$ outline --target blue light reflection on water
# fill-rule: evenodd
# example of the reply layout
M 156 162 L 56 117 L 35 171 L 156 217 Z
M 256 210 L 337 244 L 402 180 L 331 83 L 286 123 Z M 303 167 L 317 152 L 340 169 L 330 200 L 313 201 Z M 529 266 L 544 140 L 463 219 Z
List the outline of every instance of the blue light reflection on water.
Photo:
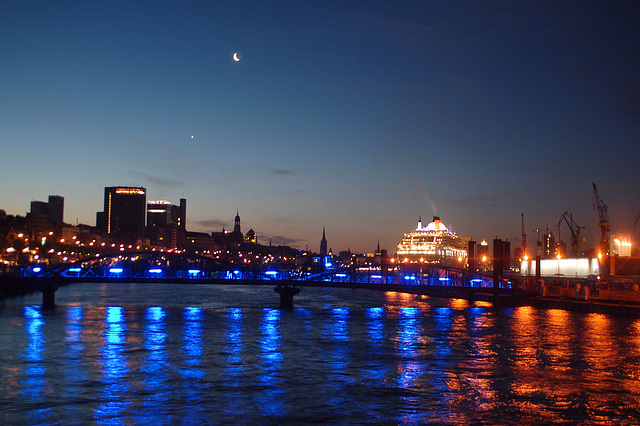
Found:
M 431 310 L 429 337 L 430 337 L 428 368 L 429 368 L 429 391 L 443 399 L 447 404 L 451 404 L 450 396 L 456 394 L 451 392 L 450 383 L 451 376 L 450 372 L 452 368 L 456 368 L 453 364 L 455 357 L 451 346 L 453 344 L 451 332 L 456 312 L 452 307 L 439 306 Z
M 64 393 L 65 397 L 73 400 L 82 397 L 80 390 L 83 383 L 89 382 L 83 361 L 85 346 L 82 321 L 83 319 L 83 307 L 79 306 L 69 306 L 66 311 L 65 332 L 64 342 L 67 344 L 67 361 L 64 366 L 65 374 L 66 377 Z M 67 407 L 66 419 L 75 419 L 80 414 L 78 408 Z
M 141 391 L 145 396 L 141 404 L 143 408 L 136 419 L 136 423 L 167 424 L 170 420 L 170 416 L 167 410 L 167 401 L 172 392 L 171 386 L 167 384 L 169 377 L 170 364 L 169 357 L 166 347 L 167 334 L 165 326 L 166 311 L 161 307 L 156 306 L 146 308 L 145 317 L 145 326 L 143 330 L 144 346 L 147 352 L 146 357 L 141 366 L 143 381 Z
M 226 341 L 228 356 L 228 362 L 227 371 L 229 376 L 233 377 L 237 377 L 241 374 L 244 367 L 241 354 L 243 349 L 242 312 L 241 308 L 230 308 L 228 311 L 228 331 L 226 335 Z
M 353 383 L 353 379 L 347 372 L 350 350 L 349 330 L 350 310 L 344 307 L 330 309 L 331 316 L 327 325 L 330 339 L 330 347 L 327 356 L 327 360 L 333 391 L 329 401 L 332 405 L 339 406 L 344 404 L 351 399 L 347 392 L 347 387 Z
M 423 373 L 422 364 L 419 362 L 420 354 L 416 347 L 419 341 L 422 331 L 420 325 L 420 312 L 418 308 L 412 307 L 404 307 L 400 309 L 399 326 L 399 336 L 398 341 L 399 356 L 402 361 L 400 368 L 399 386 L 404 389 L 412 388 L 416 383 L 416 379 Z
M 184 416 L 183 420 L 184 424 L 205 424 L 207 419 L 204 410 L 203 396 L 209 387 L 205 380 L 205 368 L 202 364 L 202 358 L 204 354 L 203 329 L 204 313 L 202 308 L 198 307 L 185 307 L 182 311 L 183 326 L 182 327 L 182 342 L 181 351 L 184 356 L 184 364 L 180 370 L 182 378 L 182 390 L 184 393 L 185 403 Z
M 357 295 L 371 298 L 365 305 L 348 293 L 341 300 L 331 291 L 317 292 L 317 300 L 296 299 L 307 304 L 292 311 L 263 309 L 263 299 L 246 304 L 235 296 L 223 301 L 242 308 L 230 308 L 219 301 L 188 308 L 175 302 L 175 287 L 168 287 L 167 297 L 149 307 L 132 302 L 127 308 L 61 305 L 49 312 L 35 306 L 0 309 L 2 374 L 0 424 L 109 423 L 118 424 L 151 423 L 156 424 L 309 423 L 338 424 L 361 422 L 387 424 L 410 423 L 496 424 L 505 423 L 636 423 L 640 397 L 636 366 L 640 364 L 640 326 L 638 320 L 610 318 L 563 311 L 493 309 L 449 301 Z M 162 395 L 168 411 L 155 416 L 153 388 Z M 323 294 L 331 296 L 330 307 L 326 309 Z M 139 298 L 139 287 L 132 293 Z
M 202 332 L 203 312 L 202 308 L 196 307 L 185 307 L 182 313 L 183 319 L 182 336 L 183 340 L 182 351 L 185 355 L 185 363 L 186 367 L 181 372 L 185 379 L 200 379 L 204 378 L 204 371 L 200 368 L 202 361 L 203 349 Z
M 261 389 L 257 396 L 258 403 L 263 415 L 269 417 L 274 417 L 286 414 L 282 400 L 283 390 L 280 385 L 282 382 L 279 372 L 281 368 L 283 357 L 279 347 L 280 339 L 280 318 L 281 312 L 277 309 L 264 309 L 261 326 L 262 336 L 260 343 L 261 351 L 260 355 L 261 361 L 260 365 L 261 373 L 258 377 L 258 383 Z
M 380 307 L 371 307 L 366 309 L 366 315 L 368 319 L 367 326 L 367 334 L 368 348 L 371 355 L 365 364 L 365 368 L 362 374 L 378 386 L 383 386 L 386 373 L 386 368 L 380 358 L 384 357 L 384 342 L 387 337 L 384 330 L 385 312 L 384 308 Z
M 451 343 L 449 337 L 453 322 L 453 319 L 455 312 L 451 307 L 439 307 L 434 309 L 434 313 L 433 317 L 434 325 L 433 329 L 434 333 L 434 341 L 436 345 L 435 349 L 436 353 L 436 358 L 445 362 L 452 355 Z
M 419 309 L 415 307 L 402 307 L 399 314 L 398 349 L 399 364 L 398 367 L 399 371 L 398 384 L 398 388 L 413 391 L 401 397 L 403 404 L 398 421 L 405 423 L 415 424 L 424 422 L 423 416 L 427 414 L 424 409 L 420 409 L 418 381 L 424 375 L 424 365 L 420 351 L 418 347 L 422 335 L 421 318 L 421 314 Z
M 245 373 L 244 362 L 242 352 L 244 348 L 243 321 L 242 308 L 229 308 L 226 314 L 227 324 L 227 329 L 224 337 L 225 343 L 226 363 L 224 373 L 224 383 L 229 389 L 227 392 L 228 396 L 224 404 L 224 409 L 229 418 L 242 415 L 247 409 L 242 402 L 241 382 Z
M 46 379 L 46 370 L 43 354 L 47 343 L 42 329 L 45 324 L 44 318 L 41 312 L 39 306 L 25 306 L 24 310 L 25 324 L 25 328 L 27 332 L 27 344 L 23 356 L 27 362 L 24 371 L 24 379 L 21 384 L 21 396 L 30 401 L 32 407 L 27 414 L 30 423 L 42 423 L 52 411 L 51 408 L 40 408 L 46 400 L 46 395 L 49 385 Z
M 126 380 L 129 369 L 126 354 L 126 321 L 124 307 L 110 306 L 105 308 L 105 328 L 103 333 L 104 344 L 101 350 L 102 356 L 99 361 L 102 368 L 102 377 L 103 385 L 100 399 L 101 403 L 94 412 L 96 421 L 101 424 L 119 424 L 126 422 L 121 418 L 130 404 L 129 397 L 130 387 Z

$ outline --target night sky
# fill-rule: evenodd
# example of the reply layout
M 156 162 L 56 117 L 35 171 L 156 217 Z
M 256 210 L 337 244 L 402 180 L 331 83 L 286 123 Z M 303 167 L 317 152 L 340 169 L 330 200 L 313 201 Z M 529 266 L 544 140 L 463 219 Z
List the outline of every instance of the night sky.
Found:
M 0 208 L 11 214 L 26 214 L 32 200 L 46 200 L 50 193 L 65 196 L 65 222 L 94 225 L 106 186 L 145 186 L 148 200 L 188 201 L 187 230 L 209 232 L 231 229 L 238 209 L 244 232 L 253 227 L 261 243 L 286 244 L 318 251 L 323 227 L 332 250 L 374 251 L 377 242 L 393 254 L 404 233 L 414 229 L 419 215 L 427 223 L 435 213 L 458 233 L 479 240 L 497 237 L 520 243 L 521 212 L 527 229 L 557 225 L 562 212 L 569 211 L 588 237 L 587 246 L 597 246 L 598 228 L 593 203 L 592 181 L 609 210 L 613 234 L 639 232 L 633 227 L 640 205 L 640 7 L 636 1 L 422 1 L 247 1 L 175 2 L 0 1 L 0 141 L 2 149 Z

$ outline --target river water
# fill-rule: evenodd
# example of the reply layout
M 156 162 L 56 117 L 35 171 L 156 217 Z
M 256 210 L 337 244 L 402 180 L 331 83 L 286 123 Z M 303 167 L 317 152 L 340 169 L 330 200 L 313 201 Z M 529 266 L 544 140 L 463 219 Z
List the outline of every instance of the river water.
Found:
M 41 294 L 0 301 L 0 424 L 9 424 L 350 424 L 449 424 L 637 423 L 640 419 L 640 321 L 605 316 L 526 307 L 496 310 L 487 304 L 363 290 L 306 288 L 296 297 L 294 310 L 278 310 L 278 296 L 271 287 L 158 284 L 76 284 L 58 289 L 55 310 L 40 310 Z

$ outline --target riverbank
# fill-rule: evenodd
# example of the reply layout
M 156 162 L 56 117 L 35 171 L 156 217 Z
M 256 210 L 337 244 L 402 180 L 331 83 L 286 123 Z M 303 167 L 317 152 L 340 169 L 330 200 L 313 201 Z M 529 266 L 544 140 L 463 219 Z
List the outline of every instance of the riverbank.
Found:
M 546 297 L 544 298 L 537 298 L 533 300 L 532 306 L 548 309 L 560 309 L 573 312 L 592 313 L 597 313 L 630 318 L 640 318 L 640 305 L 632 303 L 627 303 L 623 301 L 618 302 L 606 301 L 600 301 L 592 299 L 585 301 Z

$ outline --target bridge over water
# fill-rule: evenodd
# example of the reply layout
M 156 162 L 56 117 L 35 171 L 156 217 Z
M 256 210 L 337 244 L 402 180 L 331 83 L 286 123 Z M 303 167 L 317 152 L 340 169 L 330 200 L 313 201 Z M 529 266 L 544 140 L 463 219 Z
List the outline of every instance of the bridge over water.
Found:
M 46 269 L 38 265 L 23 271 L 20 279 L 27 281 L 43 292 L 43 306 L 55 306 L 55 292 L 59 286 L 80 282 L 121 282 L 193 284 L 273 285 L 280 296 L 281 306 L 290 307 L 293 303 L 293 297 L 304 286 L 358 288 L 382 291 L 395 291 L 439 297 L 463 298 L 471 300 L 488 300 L 496 302 L 505 297 L 513 298 L 518 294 L 529 294 L 526 283 L 507 280 L 494 281 L 492 277 L 478 274 L 470 274 L 464 269 L 433 265 L 425 266 L 414 272 L 402 271 L 398 266 L 371 267 L 351 266 L 313 273 L 301 269 L 281 268 L 274 265 L 258 268 L 250 264 L 226 262 L 215 258 L 180 253 L 149 251 L 110 254 L 84 259 L 53 269 Z

